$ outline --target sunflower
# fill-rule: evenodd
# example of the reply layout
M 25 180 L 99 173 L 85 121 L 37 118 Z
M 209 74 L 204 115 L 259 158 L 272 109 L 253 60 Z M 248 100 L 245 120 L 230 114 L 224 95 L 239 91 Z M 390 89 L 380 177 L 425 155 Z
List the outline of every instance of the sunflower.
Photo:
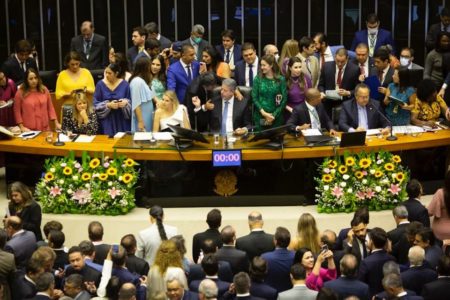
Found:
M 405 177 L 404 173 L 400 172 L 398 173 L 397 173 L 395 178 L 398 182 L 402 182 L 405 178 Z
M 83 181 L 87 181 L 90 180 L 91 176 L 91 174 L 86 172 L 87 173 L 83 173 L 81 176 L 81 178 Z
M 135 161 L 133 159 L 129 158 L 125 160 L 124 163 L 127 167 L 131 167 L 135 165 Z
M 365 175 L 360 171 L 356 171 L 354 174 L 356 178 L 360 179 Z
M 355 163 L 355 159 L 352 157 L 347 157 L 345 160 L 345 165 L 348 166 L 353 166 Z
M 54 179 L 54 176 L 52 172 L 47 172 L 44 177 L 46 181 L 50 181 Z
M 369 167 L 370 167 L 371 163 L 372 163 L 370 158 L 364 158 L 360 160 L 359 165 L 360 167 L 365 169 Z
M 71 175 L 72 173 L 72 168 L 66 166 L 65 168 L 64 166 L 63 173 L 65 175 Z
M 90 168 L 94 169 L 100 165 L 100 160 L 97 158 L 95 158 L 91 160 L 89 164 Z
M 399 155 L 394 155 L 392 158 L 392 160 L 396 163 L 400 163 L 401 161 L 401 159 Z
M 326 182 L 331 182 L 333 178 L 330 174 L 324 174 L 322 178 L 323 181 Z
M 347 173 L 348 169 L 346 166 L 342 165 L 340 167 L 339 165 L 338 171 L 342 174 L 343 174 Z
M 393 171 L 394 169 L 394 165 L 391 163 L 387 163 L 384 165 L 384 169 L 388 171 Z
M 108 176 L 109 175 L 105 173 L 101 173 L 99 176 L 99 178 L 102 182 L 103 181 L 107 180 Z
M 125 173 L 122 178 L 122 181 L 126 184 L 127 184 L 133 180 L 133 175 L 129 173 Z
M 109 167 L 106 172 L 107 172 L 108 175 L 113 176 L 117 174 L 117 169 L 113 167 Z
M 330 160 L 328 164 L 329 167 L 331 168 L 335 168 L 337 166 L 337 162 L 334 160 Z
M 378 170 L 377 170 L 374 175 L 377 179 L 378 178 L 382 176 L 383 174 L 383 172 L 382 172 Z

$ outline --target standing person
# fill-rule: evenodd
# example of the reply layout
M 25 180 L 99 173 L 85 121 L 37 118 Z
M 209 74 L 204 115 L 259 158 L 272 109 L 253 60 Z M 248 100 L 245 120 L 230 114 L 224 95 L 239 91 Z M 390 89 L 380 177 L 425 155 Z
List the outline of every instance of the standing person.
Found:
M 333 252 L 330 250 L 325 250 L 319 253 L 316 259 L 310 249 L 306 248 L 301 248 L 295 252 L 294 263 L 299 263 L 305 268 L 306 272 L 306 286 L 310 289 L 318 291 L 322 288 L 324 283 L 331 280 L 336 279 L 337 273 L 336 268 L 333 257 Z M 327 261 L 328 268 L 322 268 L 322 263 Z
M 411 179 L 409 183 L 407 184 L 406 189 L 408 195 L 408 199 L 401 204 L 407 208 L 408 212 L 408 220 L 411 222 L 417 221 L 421 223 L 426 227 L 430 227 L 430 219 L 427 208 L 420 202 L 420 199 L 423 194 L 423 189 L 421 183 L 416 179 Z
M 424 71 L 423 79 L 431 79 L 435 83 L 436 87 L 441 87 L 444 81 L 443 62 L 443 54 L 449 52 L 450 46 L 450 32 L 441 32 L 437 35 L 435 48 L 429 52 L 425 60 Z
M 450 31 L 450 12 L 449 8 L 445 7 L 441 10 L 440 15 L 440 22 L 431 25 L 427 34 L 425 43 L 426 43 L 427 52 L 433 50 L 436 44 L 437 37 L 441 31 Z
M 154 104 L 157 105 L 162 99 L 163 95 L 166 90 L 166 85 L 167 81 L 166 76 L 166 66 L 164 60 L 162 56 L 158 55 L 152 59 L 151 64 L 151 72 L 150 76 L 151 82 L 151 90 L 156 94 L 154 100 Z
M 310 77 L 312 82 L 312 86 L 317 87 L 319 83 L 320 73 L 320 68 L 318 59 L 314 56 L 315 52 L 315 44 L 313 40 L 309 37 L 302 37 L 299 42 L 299 47 L 300 51 L 297 55 L 302 61 L 302 71 Z
M 73 103 L 70 109 L 64 110 L 64 114 L 62 124 L 62 128 L 63 130 L 72 132 L 76 134 L 80 134 L 95 135 L 98 130 L 98 126 L 97 115 L 93 109 L 91 101 L 87 100 L 86 93 L 80 92 L 73 95 Z
M 43 84 L 38 72 L 33 69 L 28 69 L 26 73 L 26 79 L 16 93 L 14 103 L 14 113 L 16 122 L 22 132 L 33 130 L 46 131 L 51 130 L 50 121 L 52 121 L 56 129 L 61 129 L 61 126 L 57 120 L 56 114 L 52 103 L 49 91 Z
M 153 98 L 155 97 L 155 93 L 149 88 L 149 84 L 151 84 L 151 60 L 144 57 L 142 57 L 137 59 L 132 77 L 130 79 L 130 88 L 132 108 L 131 132 L 142 131 L 151 131 L 153 123 Z
M 203 232 L 196 233 L 193 237 L 192 246 L 192 256 L 195 263 L 197 263 L 199 258 L 201 255 L 201 249 L 205 241 L 205 240 L 209 239 L 213 240 L 215 245 L 219 248 L 221 248 L 223 243 L 221 239 L 221 233 L 218 231 L 221 225 L 222 217 L 220 209 L 213 209 L 207 213 L 206 222 L 208 225 L 208 229 Z
M 134 27 L 132 33 L 132 40 L 133 46 L 128 49 L 126 53 L 127 58 L 129 65 L 129 70 L 133 70 L 135 60 L 137 55 L 144 50 L 145 46 L 145 42 L 148 34 L 145 28 L 141 27 Z
M 160 34 L 158 26 L 158 24 L 154 22 L 150 22 L 146 24 L 145 23 L 144 27 L 147 31 L 148 35 L 147 39 L 155 39 L 159 41 L 160 43 L 161 49 L 167 49 L 171 47 L 172 42 L 166 37 Z
M 320 245 L 320 238 L 318 229 L 314 218 L 311 214 L 307 213 L 303 213 L 300 217 L 298 221 L 297 228 L 297 235 L 293 238 L 291 240 L 289 247 L 290 250 L 297 250 L 301 248 L 309 248 L 314 254 L 318 254 L 321 250 Z
M 222 57 L 223 61 L 229 65 L 231 71 L 234 71 L 236 63 L 242 60 L 242 49 L 241 45 L 237 44 L 235 35 L 233 30 L 229 29 L 225 29 L 221 34 L 222 40 L 222 44 L 216 46 L 216 49 Z
M 307 90 L 312 87 L 312 83 L 310 77 L 306 74 L 302 72 L 302 60 L 298 57 L 295 56 L 288 59 L 286 75 L 286 79 L 288 91 L 287 94 L 288 98 L 286 106 L 286 110 L 284 114 L 286 120 L 288 120 L 292 113 L 295 108 L 305 101 L 306 95 Z
M 297 40 L 293 39 L 289 39 L 284 42 L 282 49 L 280 57 L 279 62 L 280 69 L 282 74 L 286 74 L 288 67 L 287 65 L 290 60 L 290 58 L 295 57 L 299 52 L 299 45 Z
M 235 65 L 234 77 L 238 85 L 239 86 L 243 86 L 252 87 L 254 80 L 257 75 L 259 71 L 259 58 L 256 53 L 256 49 L 252 43 L 247 42 L 242 45 L 242 55 L 243 59 Z
M 214 47 L 208 45 L 203 49 L 202 56 L 202 61 L 200 64 L 200 73 L 209 72 L 213 72 L 220 78 L 231 78 L 231 71 L 229 65 L 223 61 L 221 57 Z
M 32 47 L 28 40 L 19 40 L 15 46 L 15 53 L 6 60 L 3 64 L 1 68 L 7 77 L 13 80 L 16 85 L 18 86 L 23 83 L 26 79 L 26 72 L 31 68 L 37 71 L 37 66 L 35 60 L 29 56 L 32 51 Z
M 21 219 L 22 223 L 23 229 L 30 231 L 34 233 L 37 241 L 42 241 L 41 225 L 42 217 L 41 208 L 37 202 L 33 198 L 31 190 L 27 186 L 21 182 L 15 182 L 10 185 L 8 193 L 8 197 L 10 201 L 8 205 L 9 216 L 17 216 Z
M 209 43 L 208 41 L 203 39 L 203 38 L 205 34 L 205 29 L 203 25 L 199 24 L 196 24 L 192 26 L 190 37 L 183 41 L 182 42 L 183 45 L 190 45 L 194 48 L 195 52 L 195 60 L 200 61 L 202 57 L 203 49 L 210 44 Z
M 86 68 L 90 70 L 102 69 L 108 65 L 108 47 L 106 38 L 100 34 L 94 33 L 94 27 L 91 21 L 84 21 L 80 28 L 81 34 L 77 36 L 72 38 L 70 47 L 71 51 L 75 51 L 79 53 L 81 57 L 81 66 Z
M 447 171 L 444 182 L 444 186 L 436 191 L 430 203 L 427 208 L 430 216 L 434 216 L 432 224 L 433 233 L 439 240 L 450 239 L 450 216 L 449 212 L 450 206 L 450 171 Z
M 280 75 L 278 63 L 277 64 L 273 55 L 266 55 L 261 60 L 261 74 L 255 78 L 252 90 L 252 98 L 255 104 L 254 123 L 258 131 L 274 127 L 284 124 L 284 119 L 282 113 L 284 111 L 287 101 L 286 82 L 284 77 Z
M 100 132 L 109 136 L 114 136 L 116 133 L 130 131 L 131 127 L 131 101 L 129 85 L 126 81 L 118 77 L 120 70 L 119 66 L 115 64 L 110 64 L 105 71 L 106 77 L 97 83 L 96 89 L 94 95 L 94 104 L 101 126 Z
M 15 95 L 17 91 L 17 88 L 13 80 L 7 77 L 5 73 L 0 69 L 0 106 L 5 105 L 8 100 L 13 100 Z M 14 126 L 15 124 L 13 106 L 5 107 L 0 110 L 0 126 Z

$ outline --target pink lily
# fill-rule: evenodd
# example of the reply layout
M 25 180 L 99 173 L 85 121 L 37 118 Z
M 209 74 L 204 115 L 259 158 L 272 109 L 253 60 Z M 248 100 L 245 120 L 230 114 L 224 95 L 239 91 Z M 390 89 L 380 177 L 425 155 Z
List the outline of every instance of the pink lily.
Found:
M 343 196 L 343 189 L 341 187 L 337 186 L 335 186 L 332 190 L 331 194 L 336 197 L 339 198 L 342 196 Z
M 361 200 L 365 199 L 365 193 L 363 191 L 359 191 L 356 193 L 356 197 Z
M 375 192 L 370 189 L 369 188 L 366 192 L 366 196 L 369 200 L 370 199 L 375 196 Z
M 116 197 L 121 195 L 121 191 L 116 189 L 115 188 L 114 186 L 113 188 L 109 189 L 108 192 L 109 196 L 113 199 L 117 198 Z
M 390 192 L 394 195 L 398 195 L 398 194 L 401 190 L 401 189 L 398 184 L 391 184 L 391 187 L 387 190 Z
M 50 188 L 50 192 L 49 192 L 52 197 L 56 197 L 57 195 L 61 195 L 62 189 L 60 187 L 56 186 Z

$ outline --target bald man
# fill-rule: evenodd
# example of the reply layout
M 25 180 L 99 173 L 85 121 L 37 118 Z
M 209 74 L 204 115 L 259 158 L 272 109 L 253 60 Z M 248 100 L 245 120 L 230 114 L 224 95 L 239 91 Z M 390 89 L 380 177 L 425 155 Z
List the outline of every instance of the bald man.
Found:
M 107 42 L 105 37 L 101 35 L 96 33 L 94 35 L 94 27 L 91 21 L 84 21 L 81 26 L 80 29 L 81 34 L 77 36 L 72 38 L 70 47 L 71 51 L 75 51 L 79 53 L 81 57 L 81 66 L 90 70 L 103 69 L 108 65 L 108 53 L 109 51 Z
M 239 238 L 236 241 L 236 249 L 246 252 L 248 257 L 250 261 L 256 256 L 260 256 L 261 254 L 266 252 L 273 251 L 274 249 L 273 235 L 265 233 L 263 229 L 264 222 L 261 213 L 257 211 L 252 211 L 248 216 L 248 222 L 251 233 L 247 235 Z

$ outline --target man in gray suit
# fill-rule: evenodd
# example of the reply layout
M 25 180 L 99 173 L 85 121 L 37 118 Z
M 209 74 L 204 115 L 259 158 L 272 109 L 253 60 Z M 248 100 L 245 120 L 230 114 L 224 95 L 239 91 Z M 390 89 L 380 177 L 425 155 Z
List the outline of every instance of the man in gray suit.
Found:
M 292 265 L 290 272 L 291 281 L 293 286 L 293 288 L 278 294 L 278 300 L 294 300 L 298 299 L 309 300 L 315 300 L 317 296 L 318 292 L 307 288 L 305 283 L 306 277 L 306 271 L 304 267 L 299 263 L 295 263 L 297 264 Z
M 6 243 L 5 250 L 9 252 L 14 254 L 16 266 L 19 269 L 24 269 L 28 261 L 31 257 L 33 253 L 36 249 L 36 240 L 35 236 L 33 232 L 24 230 L 22 227 L 22 222 L 20 218 L 16 216 L 12 216 L 5 219 L 5 228 L 8 236 L 10 240 Z
M 0 229 L 0 287 L 2 287 L 3 293 L 0 289 L 0 299 L 3 294 L 3 299 L 10 299 L 11 295 L 10 286 L 14 279 L 14 274 L 16 270 L 15 264 L 14 255 L 3 250 L 5 246 L 7 238 L 7 234 L 5 230 Z
M 196 56 L 196 60 L 201 62 L 202 58 L 202 54 L 203 50 L 209 43 L 208 41 L 203 39 L 205 33 L 205 29 L 201 24 L 197 24 L 192 27 L 191 34 L 191 36 L 182 42 L 183 45 L 187 44 L 193 46 L 195 50 Z
M 81 66 L 91 70 L 101 69 L 105 68 L 108 64 L 108 57 L 109 51 L 107 41 L 105 37 L 101 35 L 96 33 L 94 35 L 94 28 L 92 22 L 88 21 L 84 21 L 81 26 L 80 30 L 81 34 L 77 36 L 72 38 L 70 47 L 71 51 L 75 51 L 79 53 L 82 59 Z

